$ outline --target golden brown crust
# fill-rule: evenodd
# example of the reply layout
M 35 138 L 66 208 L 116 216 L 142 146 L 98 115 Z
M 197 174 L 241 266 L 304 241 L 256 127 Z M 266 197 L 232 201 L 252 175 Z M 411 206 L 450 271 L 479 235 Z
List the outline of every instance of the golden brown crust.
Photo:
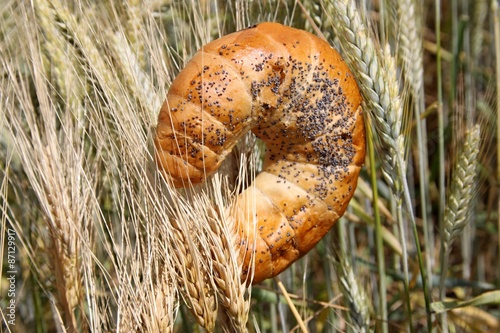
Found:
M 267 144 L 263 170 L 256 178 L 253 184 L 236 198 L 235 203 L 226 213 L 235 223 L 235 231 L 238 235 L 244 274 L 253 274 L 254 284 L 278 274 L 316 245 L 324 235 L 344 212 L 356 188 L 358 175 L 365 158 L 365 137 L 360 94 L 355 80 L 339 54 L 326 42 L 306 32 L 274 23 L 263 23 L 253 27 L 225 36 L 206 45 L 198 52 L 174 81 L 161 111 L 155 140 L 159 165 L 172 180 L 174 185 L 180 187 L 203 181 L 216 170 L 238 140 L 250 129 Z

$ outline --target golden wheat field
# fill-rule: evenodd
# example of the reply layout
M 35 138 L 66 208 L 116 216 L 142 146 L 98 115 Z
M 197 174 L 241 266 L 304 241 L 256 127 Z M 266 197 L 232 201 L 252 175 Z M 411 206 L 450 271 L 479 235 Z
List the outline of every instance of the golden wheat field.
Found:
M 0 0 L 0 284 L 1 332 L 500 332 L 500 172 L 499 155 L 500 13 L 498 0 L 143 0 Z M 207 43 L 237 31 L 219 42 Z

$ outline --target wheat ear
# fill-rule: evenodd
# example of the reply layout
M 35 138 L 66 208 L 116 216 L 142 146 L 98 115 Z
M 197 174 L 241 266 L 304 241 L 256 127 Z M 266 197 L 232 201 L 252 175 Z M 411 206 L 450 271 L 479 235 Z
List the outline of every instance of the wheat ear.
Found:
M 394 73 L 395 69 L 393 57 L 387 51 L 382 54 L 380 48 L 376 46 L 358 12 L 356 2 L 352 0 L 324 0 L 325 6 L 333 17 L 331 21 L 336 34 L 344 51 L 343 55 L 357 80 L 367 105 L 366 109 L 373 120 L 382 148 L 385 153 L 382 168 L 386 180 L 393 190 L 395 195 L 400 198 L 402 194 L 406 168 L 402 154 L 404 153 L 404 138 L 401 133 L 402 121 L 402 107 L 399 96 L 399 84 Z
M 213 193 L 215 197 L 212 203 L 207 202 L 202 206 L 209 207 L 208 215 L 213 216 L 207 220 L 212 232 L 210 249 L 212 254 L 213 264 L 214 269 L 213 273 L 213 277 L 217 290 L 219 303 L 225 311 L 227 321 L 226 325 L 229 331 L 246 332 L 246 327 L 250 305 L 247 296 L 247 288 L 245 284 L 241 279 L 242 274 L 239 262 L 239 255 L 237 247 L 234 241 L 234 227 L 229 220 L 215 210 L 214 203 L 218 211 L 225 211 L 224 202 L 228 202 L 222 198 L 221 189 L 228 188 L 219 177 L 214 177 L 212 181 L 213 187 Z
M 215 289 L 210 278 L 212 268 L 207 266 L 207 256 L 202 254 L 209 245 L 201 243 L 198 237 L 204 230 L 193 225 L 193 221 L 197 219 L 185 211 L 177 215 L 174 223 L 172 240 L 168 242 L 169 249 L 167 252 L 171 253 L 173 266 L 178 286 L 182 296 L 199 325 L 203 327 L 210 332 L 214 331 L 217 314 L 217 302 Z
M 420 30 L 419 16 L 415 8 L 415 4 L 413 0 L 401 0 L 396 2 L 398 17 L 398 33 L 399 41 L 398 45 L 399 55 L 402 60 L 404 68 L 405 83 L 409 85 L 414 98 L 418 99 L 423 87 L 423 45 Z
M 359 332 L 370 332 L 370 302 L 364 288 L 361 287 L 359 279 L 355 275 L 353 268 L 343 248 L 340 252 L 338 260 L 335 261 L 336 272 L 339 279 L 342 293 L 347 306 L 350 309 L 349 314 L 354 331 Z
M 471 212 L 472 202 L 476 193 L 476 180 L 480 139 L 480 126 L 476 125 L 466 131 L 462 148 L 459 154 L 453 170 L 451 182 L 449 186 L 450 190 L 446 206 L 441 241 L 441 254 L 442 258 L 441 263 L 441 274 L 442 280 L 445 278 L 447 269 L 447 263 L 451 248 L 453 243 L 461 233 L 469 221 L 469 217 Z M 440 286 L 443 289 L 444 280 Z
M 441 247 L 440 256 L 441 270 L 439 287 L 441 300 L 445 299 L 445 282 L 448 268 L 450 251 L 454 241 L 461 233 L 469 221 L 469 216 L 471 212 L 471 203 L 474 199 L 475 193 L 475 183 L 477 163 L 480 141 L 480 125 L 476 125 L 465 132 L 464 142 L 454 166 L 448 199 L 445 208 L 441 234 Z M 446 332 L 448 331 L 447 322 L 447 314 L 443 313 L 441 316 L 442 329 Z

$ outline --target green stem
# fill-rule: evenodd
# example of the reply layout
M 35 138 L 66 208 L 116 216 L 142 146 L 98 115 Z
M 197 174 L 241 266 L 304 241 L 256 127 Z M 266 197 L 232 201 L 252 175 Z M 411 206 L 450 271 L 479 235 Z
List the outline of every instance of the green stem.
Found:
M 403 265 L 405 277 L 405 283 L 408 284 L 408 258 L 404 225 L 402 207 L 405 203 L 408 216 L 409 217 L 415 244 L 417 256 L 422 282 L 422 286 L 426 308 L 428 329 L 432 330 L 432 322 L 430 302 L 430 296 L 426 274 L 425 263 L 422 254 L 415 217 L 413 211 L 411 196 L 406 178 L 406 169 L 404 165 L 404 160 L 400 152 L 396 152 L 395 158 L 399 161 L 397 168 L 402 180 L 402 198 L 400 193 L 395 193 L 395 197 L 397 206 L 397 215 L 401 233 L 401 241 L 403 253 Z M 411 313 L 411 307 L 409 314 L 410 328 L 410 332 L 413 332 Z M 409 290 L 407 290 L 408 305 L 410 301 L 409 296 Z M 407 289 L 408 285 L 404 286 Z
M 438 142 L 439 164 L 438 188 L 439 190 L 439 207 L 438 214 L 440 229 L 440 234 L 443 235 L 444 227 L 444 215 L 445 193 L 445 182 L 444 159 L 444 126 L 443 103 L 442 80 L 441 46 L 441 35 L 440 31 L 441 27 L 441 0 L 435 0 L 435 16 L 436 26 L 435 30 L 436 36 L 436 56 L 437 76 L 438 120 Z M 446 313 L 441 316 L 442 332 L 447 332 L 448 330 L 446 317 Z
M 415 218 L 412 207 L 411 203 L 411 199 L 407 182 L 403 182 L 405 200 L 412 228 L 419 266 L 422 282 L 422 287 L 423 291 L 426 310 L 427 318 L 427 322 L 428 330 L 432 332 L 432 322 L 431 307 L 430 294 L 428 286 L 428 281 L 426 275 L 425 263 L 422 255 L 420 243 Z
M 444 301 L 445 299 L 445 284 L 447 273 L 449 262 L 449 254 L 443 245 L 445 241 L 443 241 L 441 246 L 440 257 L 440 263 L 441 269 L 440 273 L 439 288 L 440 301 Z
M 378 192 L 376 168 L 373 140 L 373 134 L 370 126 L 367 126 L 368 148 L 370 163 L 371 184 L 372 186 L 373 198 L 372 203 L 374 212 L 375 228 L 376 253 L 377 257 L 377 265 L 379 277 L 379 294 L 380 300 L 379 307 L 381 323 L 381 332 L 386 333 L 388 332 L 388 322 L 386 286 L 385 263 L 382 234 L 382 228 L 379 208 L 378 203 Z
M 426 161 L 427 157 L 427 153 L 426 140 L 424 140 L 424 135 L 426 126 L 425 123 L 425 119 L 421 119 L 420 116 L 425 107 L 424 94 L 422 85 L 420 92 L 416 92 L 414 96 L 419 96 L 420 102 L 415 103 L 416 107 L 415 120 L 416 122 L 418 145 L 419 175 L 420 191 L 420 197 L 423 231 L 425 244 L 428 244 L 426 254 L 426 271 L 429 272 L 428 277 L 428 286 L 429 290 L 432 290 L 432 273 L 431 261 L 434 257 L 433 241 L 431 238 L 432 233 L 429 231 L 428 206 L 429 191 L 427 174 L 428 168 Z
M 405 298 L 406 298 L 405 303 L 407 307 L 407 314 L 409 322 L 409 332 L 414 333 L 413 326 L 412 313 L 410 293 L 409 286 L 409 279 L 408 258 L 408 254 L 406 240 L 406 235 L 403 217 L 402 207 L 403 203 L 401 197 L 395 197 L 396 201 L 397 219 L 399 224 L 400 234 L 402 249 L 402 262 L 403 266 L 404 280 L 403 279 Z
M 498 160 L 500 157 L 500 91 L 500 26 L 499 17 L 498 4 L 496 0 L 492 0 L 492 8 L 494 20 L 494 26 L 496 65 L 496 80 L 497 94 L 496 99 L 497 117 L 497 173 L 496 177 L 497 185 L 500 181 L 500 163 Z M 500 192 L 498 197 L 498 236 L 500 240 L 500 194 Z M 497 266 L 497 275 L 498 283 L 500 283 L 500 262 Z M 500 258 L 500 245 L 498 248 L 498 258 Z

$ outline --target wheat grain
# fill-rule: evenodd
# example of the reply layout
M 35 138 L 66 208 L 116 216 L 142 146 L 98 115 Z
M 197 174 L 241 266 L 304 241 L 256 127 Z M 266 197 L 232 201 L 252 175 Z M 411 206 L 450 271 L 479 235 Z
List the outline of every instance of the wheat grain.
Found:
M 182 292 L 199 324 L 209 330 L 213 330 L 217 313 L 217 302 L 225 312 L 227 321 L 224 325 L 231 331 L 245 332 L 248 319 L 249 303 L 246 296 L 247 290 L 245 283 L 241 279 L 242 273 L 231 224 L 220 212 L 225 212 L 227 205 L 227 199 L 223 199 L 221 195 L 224 191 L 219 178 L 215 177 L 212 181 L 212 191 L 208 186 L 193 192 L 189 192 L 185 203 L 181 198 L 174 199 L 174 218 L 172 222 L 175 228 L 172 243 L 172 251 L 179 284 Z M 207 193 L 211 193 L 217 197 L 210 199 Z M 177 253 L 173 252 L 174 247 Z

